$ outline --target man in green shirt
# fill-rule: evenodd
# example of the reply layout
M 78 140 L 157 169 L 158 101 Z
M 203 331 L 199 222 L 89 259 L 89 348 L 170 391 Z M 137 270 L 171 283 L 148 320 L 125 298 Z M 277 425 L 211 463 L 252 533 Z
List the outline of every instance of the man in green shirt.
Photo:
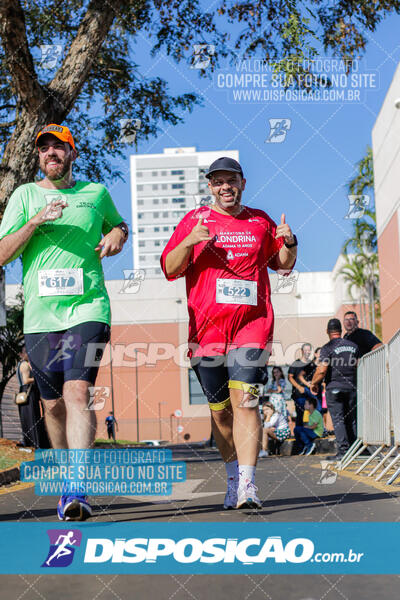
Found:
M 74 141 L 68 127 L 51 124 L 40 131 L 36 138 L 40 168 L 45 177 L 41 181 L 22 185 L 15 190 L 9 200 L 0 228 L 0 265 L 6 264 L 22 254 L 25 303 L 24 312 L 24 330 L 26 347 L 34 375 L 44 402 L 46 424 L 53 448 L 83 449 L 92 447 L 96 432 L 96 416 L 94 411 L 88 410 L 89 388 L 94 385 L 104 348 L 110 337 L 110 304 L 104 281 L 101 258 L 119 253 L 128 235 L 128 229 L 116 208 L 107 189 L 101 184 L 73 180 L 72 166 L 77 156 Z M 67 494 L 60 499 L 58 510 L 59 519 L 82 520 L 91 515 L 91 509 L 84 496 Z
M 308 425 L 301 426 L 297 426 L 294 428 L 294 432 L 297 443 L 303 442 L 304 446 L 302 452 L 299 454 L 308 455 L 313 453 L 316 447 L 315 442 L 316 438 L 322 437 L 324 430 L 323 418 L 320 412 L 316 410 L 317 402 L 317 398 L 309 397 L 305 402 L 305 410 L 309 412 L 309 416 Z

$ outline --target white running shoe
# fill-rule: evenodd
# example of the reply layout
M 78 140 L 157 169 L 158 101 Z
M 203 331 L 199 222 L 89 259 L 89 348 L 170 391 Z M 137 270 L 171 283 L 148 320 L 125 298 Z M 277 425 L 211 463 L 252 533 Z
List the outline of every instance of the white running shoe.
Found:
M 253 483 L 249 483 L 245 486 L 238 488 L 237 493 L 238 498 L 236 508 L 248 508 L 261 509 L 262 507 L 261 502 L 255 493 L 259 490 Z
M 229 479 L 228 484 L 227 491 L 225 496 L 223 508 L 226 510 L 235 509 L 237 504 L 238 497 L 237 493 L 238 479 Z
M 305 454 L 305 456 L 309 456 L 309 455 L 313 454 L 316 448 L 316 444 L 314 443 L 313 442 L 309 449 L 308 448 Z
M 260 450 L 258 457 L 261 458 L 267 457 L 269 456 L 269 452 L 265 450 L 261 449 L 263 450 Z

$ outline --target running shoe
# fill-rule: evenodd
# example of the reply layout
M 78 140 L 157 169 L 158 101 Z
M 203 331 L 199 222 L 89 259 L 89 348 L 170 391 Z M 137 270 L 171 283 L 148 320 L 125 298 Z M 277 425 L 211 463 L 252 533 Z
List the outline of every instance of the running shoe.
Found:
M 313 444 L 308 448 L 306 449 L 305 456 L 309 456 L 309 455 L 313 454 L 316 448 L 316 444 L 315 443 L 311 443 Z
M 231 478 L 228 481 L 228 486 L 224 501 L 224 505 L 223 506 L 225 510 L 228 510 L 236 508 L 238 498 L 237 493 L 237 487 L 238 483 L 237 479 Z
M 64 495 L 60 498 L 57 508 L 57 512 L 59 520 L 74 521 L 83 521 L 92 516 L 92 510 L 90 505 L 88 504 L 86 496 L 77 494 L 68 496 Z
M 307 447 L 305 445 L 300 453 L 299 451 L 299 456 L 305 455 L 307 451 Z
M 236 507 L 237 509 L 246 508 L 261 509 L 262 507 L 261 502 L 255 493 L 259 490 L 253 483 L 249 483 L 245 486 L 239 487 L 237 493 L 238 499 Z

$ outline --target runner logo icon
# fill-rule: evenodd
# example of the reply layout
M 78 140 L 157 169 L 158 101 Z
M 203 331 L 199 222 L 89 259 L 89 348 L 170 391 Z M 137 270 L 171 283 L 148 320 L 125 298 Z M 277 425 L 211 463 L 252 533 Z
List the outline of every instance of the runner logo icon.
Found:
M 288 132 L 291 128 L 291 119 L 269 119 L 270 131 L 268 138 L 264 141 L 267 143 L 281 143 L 285 141 Z
M 51 349 L 50 348 L 49 359 L 46 366 L 46 370 L 57 371 L 61 371 L 72 368 L 75 352 L 75 351 L 79 349 L 81 344 L 81 335 L 68 333 L 63 334 L 55 333 L 50 333 L 48 337 Z
M 69 566 L 73 560 L 76 547 L 80 546 L 82 538 L 82 532 L 79 530 L 55 529 L 46 531 L 49 537 L 50 545 L 47 557 L 41 567 L 53 567 L 57 568 Z

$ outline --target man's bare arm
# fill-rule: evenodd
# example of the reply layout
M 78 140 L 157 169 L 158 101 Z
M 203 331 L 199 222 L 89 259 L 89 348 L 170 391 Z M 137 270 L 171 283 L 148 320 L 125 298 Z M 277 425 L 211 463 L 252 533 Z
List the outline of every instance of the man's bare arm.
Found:
M 0 241 L 0 266 L 3 266 L 19 256 L 39 225 L 48 221 L 54 221 L 61 217 L 63 208 L 68 205 L 65 200 L 57 199 L 45 207 L 33 217 L 17 231 L 7 235 Z
M 319 389 L 319 383 L 321 383 L 325 377 L 328 369 L 328 365 L 326 364 L 319 364 L 314 374 L 310 385 L 310 389 L 313 394 L 317 394 Z
M 167 254 L 165 265 L 167 277 L 175 277 L 181 274 L 185 270 L 188 265 L 193 248 L 197 244 L 205 241 L 209 241 L 212 239 L 209 234 L 209 229 L 202 224 L 203 220 L 201 217 L 188 236 L 172 250 Z
M 304 387 L 297 383 L 293 375 L 294 374 L 289 374 L 288 377 L 289 381 L 300 393 L 304 393 Z

